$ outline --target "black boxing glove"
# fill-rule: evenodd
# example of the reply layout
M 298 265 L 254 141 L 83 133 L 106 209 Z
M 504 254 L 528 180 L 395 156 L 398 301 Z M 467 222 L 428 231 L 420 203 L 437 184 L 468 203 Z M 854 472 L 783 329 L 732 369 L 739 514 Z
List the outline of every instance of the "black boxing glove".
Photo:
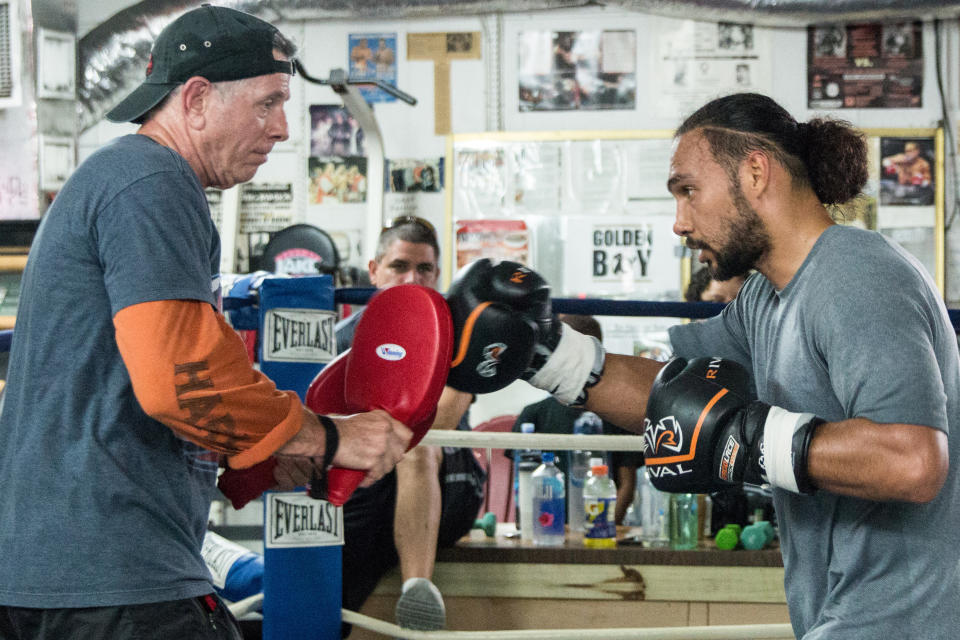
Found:
M 498 390 L 519 377 L 548 392 L 566 404 L 582 404 L 586 399 L 586 389 L 598 381 L 603 368 L 605 352 L 597 339 L 582 334 L 559 322 L 551 307 L 549 286 L 539 274 L 518 263 L 507 261 L 495 263 L 485 258 L 464 267 L 457 275 L 446 296 L 453 316 L 455 339 L 455 355 L 448 384 L 458 390 L 481 393 Z
M 447 384 L 458 390 L 471 393 L 489 393 L 503 388 L 521 376 L 531 364 L 539 330 L 532 309 L 549 305 L 549 287 L 538 275 L 518 263 L 502 262 L 495 265 L 485 258 L 466 265 L 457 273 L 447 292 L 446 298 L 451 311 L 454 330 L 454 353 Z
M 758 485 L 767 484 L 797 493 L 809 494 L 815 491 L 807 471 L 807 458 L 810 441 L 816 428 L 825 421 L 809 413 L 795 413 L 751 399 L 748 372 L 735 361 L 718 358 L 698 358 L 688 362 L 681 358 L 673 358 L 658 374 L 651 389 L 644 428 L 645 462 L 655 488 L 670 492 L 708 493 L 744 483 Z

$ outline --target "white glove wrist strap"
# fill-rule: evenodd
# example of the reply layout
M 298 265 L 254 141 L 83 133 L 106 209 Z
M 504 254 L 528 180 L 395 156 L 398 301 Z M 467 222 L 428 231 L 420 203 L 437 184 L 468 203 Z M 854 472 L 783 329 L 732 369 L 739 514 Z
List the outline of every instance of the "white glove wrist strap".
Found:
M 559 343 L 544 365 L 529 381 L 531 385 L 549 392 L 559 401 L 568 405 L 576 403 L 592 377 L 598 378 L 605 359 L 605 352 L 598 339 L 578 332 L 567 325 L 563 325 Z
M 793 457 L 793 441 L 794 433 L 800 428 L 812 420 L 815 416 L 809 413 L 796 413 L 771 405 L 764 427 L 763 442 L 763 452 L 764 464 L 768 480 L 771 485 L 796 493 L 801 493 L 798 486 L 794 470 Z

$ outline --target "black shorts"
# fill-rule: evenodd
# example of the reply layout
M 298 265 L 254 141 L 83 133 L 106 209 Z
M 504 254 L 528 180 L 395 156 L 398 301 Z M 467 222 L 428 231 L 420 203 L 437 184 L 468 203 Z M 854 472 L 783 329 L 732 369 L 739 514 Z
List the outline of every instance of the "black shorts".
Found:
M 182 600 L 143 604 L 85 608 L 51 608 L 41 609 L 0 606 L 0 640 L 89 640 L 93 638 L 116 640 L 168 640 L 176 638 L 195 640 L 242 640 L 243 636 L 236 620 L 216 593 Z
M 396 472 L 394 471 L 370 487 L 357 489 L 344 506 L 343 589 L 343 607 L 355 611 L 360 609 L 384 574 L 399 563 L 393 536 L 393 527 L 396 498 Z M 478 463 L 471 449 L 443 447 L 444 454 L 440 468 L 442 506 L 437 548 L 449 547 L 471 530 L 482 504 L 485 473 Z

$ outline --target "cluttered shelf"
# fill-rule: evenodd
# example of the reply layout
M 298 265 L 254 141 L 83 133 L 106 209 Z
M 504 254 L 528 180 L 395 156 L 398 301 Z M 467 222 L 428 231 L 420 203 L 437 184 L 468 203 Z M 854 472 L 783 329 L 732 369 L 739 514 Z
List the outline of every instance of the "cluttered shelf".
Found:
M 605 564 L 699 566 L 783 567 L 779 548 L 775 543 L 770 547 L 756 550 L 738 549 L 728 550 L 718 549 L 712 540 L 701 541 L 696 550 L 673 550 L 669 548 L 650 548 L 639 545 L 630 527 L 618 527 L 617 544 L 616 548 L 587 548 L 582 543 L 582 535 L 568 532 L 563 547 L 541 547 L 511 534 L 517 529 L 510 523 L 498 525 L 495 536 L 491 537 L 476 529 L 452 547 L 440 550 L 438 556 L 439 562 L 531 563 L 572 564 Z

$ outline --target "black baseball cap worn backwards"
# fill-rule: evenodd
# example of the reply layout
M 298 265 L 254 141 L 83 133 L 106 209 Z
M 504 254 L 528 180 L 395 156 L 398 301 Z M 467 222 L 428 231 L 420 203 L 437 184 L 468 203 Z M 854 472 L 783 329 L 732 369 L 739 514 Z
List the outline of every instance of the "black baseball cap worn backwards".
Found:
M 212 82 L 237 80 L 276 73 L 294 74 L 293 62 L 274 59 L 275 37 L 278 31 L 274 26 L 249 14 L 233 9 L 205 4 L 200 7 L 183 14 L 162 30 L 152 48 L 144 82 L 106 115 L 109 121 L 142 123 L 144 116 L 164 99 L 173 89 L 194 76 L 201 76 Z

